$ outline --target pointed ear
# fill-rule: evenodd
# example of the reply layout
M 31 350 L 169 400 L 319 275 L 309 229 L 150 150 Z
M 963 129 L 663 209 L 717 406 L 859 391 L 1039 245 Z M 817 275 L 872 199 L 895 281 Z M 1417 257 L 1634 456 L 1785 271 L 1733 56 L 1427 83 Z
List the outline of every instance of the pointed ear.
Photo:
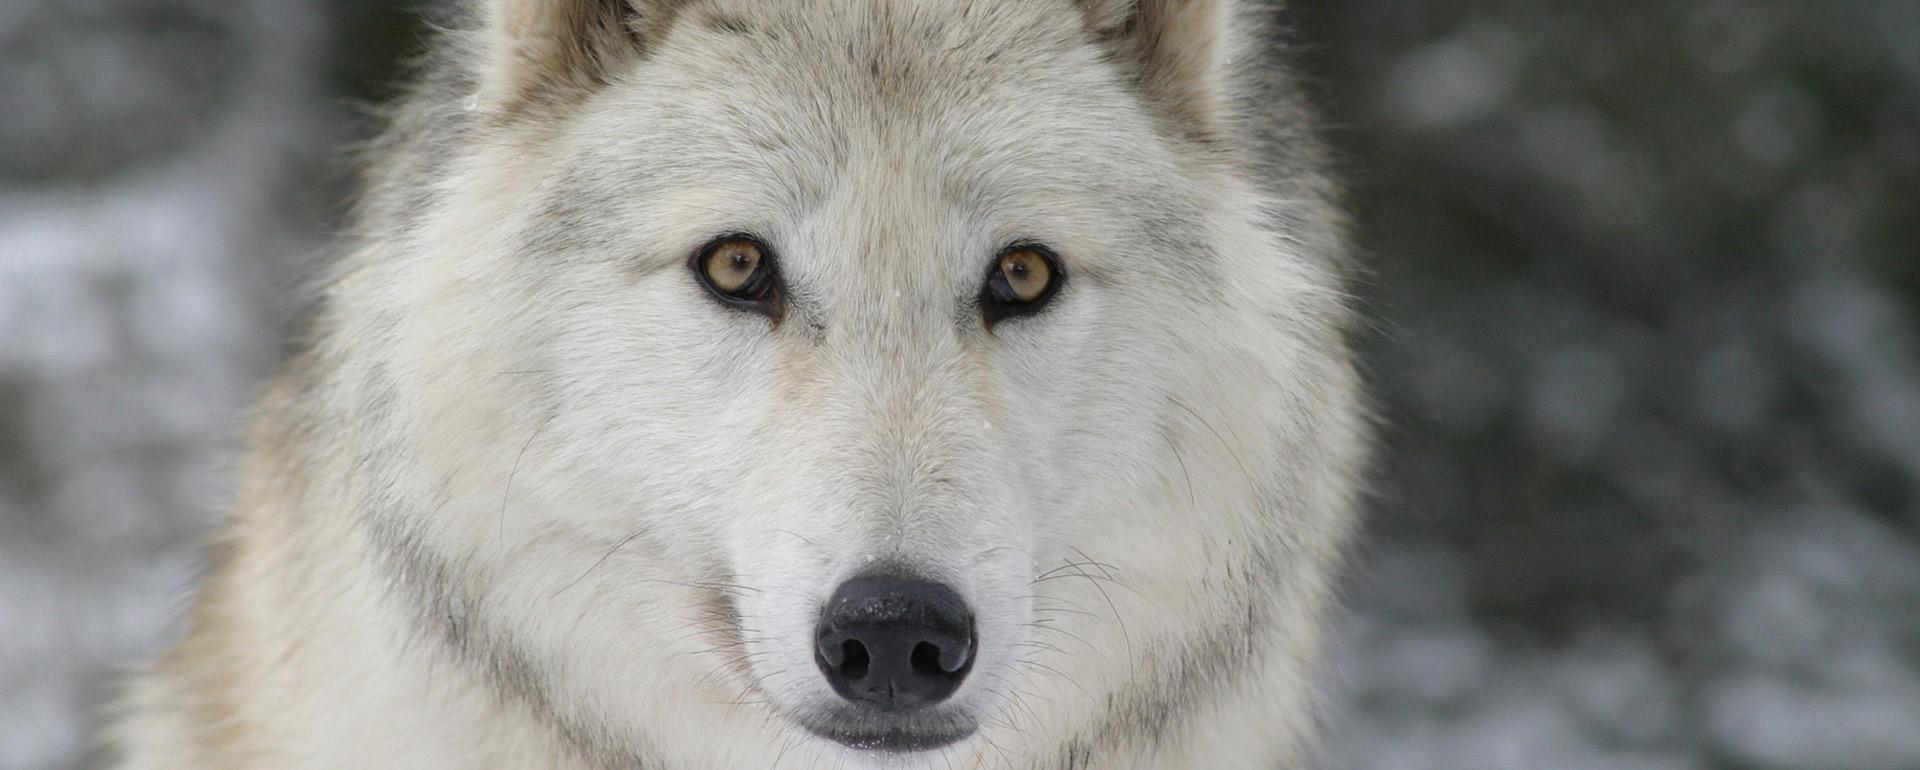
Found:
M 1145 100 L 1176 133 L 1201 141 L 1215 136 L 1225 118 L 1230 91 L 1229 63 L 1235 52 L 1234 17 L 1237 4 L 1234 0 L 1075 0 L 1084 10 L 1089 28 L 1133 80 Z
M 643 54 L 644 47 L 665 31 L 680 0 L 483 0 L 482 52 L 479 77 L 480 99 L 486 106 L 502 114 L 515 115 L 543 105 L 564 105 L 583 97 L 607 81 L 609 74 Z

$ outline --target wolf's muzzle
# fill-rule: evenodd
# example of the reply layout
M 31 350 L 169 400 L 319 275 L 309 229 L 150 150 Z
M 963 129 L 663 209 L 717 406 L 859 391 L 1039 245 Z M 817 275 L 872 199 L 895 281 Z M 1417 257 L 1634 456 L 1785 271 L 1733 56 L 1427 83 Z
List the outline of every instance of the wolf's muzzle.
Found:
M 928 581 L 881 574 L 865 574 L 844 582 L 829 599 L 816 633 L 816 662 L 836 693 L 853 703 L 887 712 L 905 712 L 937 704 L 953 694 L 970 671 L 976 646 L 971 613 L 959 595 L 948 586 Z

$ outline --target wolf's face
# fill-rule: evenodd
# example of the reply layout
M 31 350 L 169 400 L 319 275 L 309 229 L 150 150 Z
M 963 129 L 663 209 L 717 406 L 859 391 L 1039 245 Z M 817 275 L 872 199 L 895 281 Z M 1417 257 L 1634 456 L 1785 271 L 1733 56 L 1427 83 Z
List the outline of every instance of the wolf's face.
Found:
M 733 766 L 773 755 L 933 763 L 974 755 L 1052 761 L 1103 730 L 1153 731 L 1175 709 L 1201 712 L 1306 652 L 1326 564 L 1342 538 L 1351 395 L 1319 255 L 1267 227 L 1266 201 L 1242 179 L 1217 116 L 1224 12 L 1214 3 L 910 3 L 831 2 L 641 4 L 504 2 L 496 6 L 470 152 L 456 163 L 413 263 L 395 274 L 419 316 L 400 330 L 408 391 L 430 405 L 416 453 L 449 506 L 405 528 L 455 576 L 463 621 L 495 646 L 489 668 L 591 751 Z

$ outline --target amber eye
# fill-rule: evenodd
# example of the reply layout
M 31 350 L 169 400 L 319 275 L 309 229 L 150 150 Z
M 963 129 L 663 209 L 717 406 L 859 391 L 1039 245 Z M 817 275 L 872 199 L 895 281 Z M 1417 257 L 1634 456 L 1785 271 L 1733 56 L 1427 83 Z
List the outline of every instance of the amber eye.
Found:
M 1065 276 L 1051 250 L 1036 244 L 1017 244 L 1002 251 L 996 259 L 981 295 L 983 317 L 989 325 L 1004 318 L 1033 312 L 1044 306 L 1058 290 Z
M 780 315 L 780 286 L 771 251 L 757 239 L 742 235 L 728 235 L 713 241 L 696 253 L 691 266 L 705 287 L 717 298 L 730 305 L 758 311 L 776 317 Z

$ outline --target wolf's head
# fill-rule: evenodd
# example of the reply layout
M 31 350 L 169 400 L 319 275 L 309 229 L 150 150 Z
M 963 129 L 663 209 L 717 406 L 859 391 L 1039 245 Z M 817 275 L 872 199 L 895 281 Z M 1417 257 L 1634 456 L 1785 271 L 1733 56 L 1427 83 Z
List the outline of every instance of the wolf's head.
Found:
M 1252 766 L 1292 751 L 1303 716 L 1304 673 L 1331 570 L 1347 534 L 1359 431 L 1331 264 L 1339 240 L 1304 131 L 1251 101 L 1285 95 L 1238 78 L 1246 21 L 1227 0 L 493 0 L 450 77 L 417 98 L 375 191 L 372 240 L 337 283 L 337 339 L 356 341 L 371 429 L 366 459 L 385 480 L 368 520 L 394 567 L 431 594 L 426 615 L 488 678 L 590 755 L 658 767 L 753 767 L 820 760 L 901 766 L 1115 767 L 1124 762 Z M 1276 165 L 1252 129 L 1280 135 Z

